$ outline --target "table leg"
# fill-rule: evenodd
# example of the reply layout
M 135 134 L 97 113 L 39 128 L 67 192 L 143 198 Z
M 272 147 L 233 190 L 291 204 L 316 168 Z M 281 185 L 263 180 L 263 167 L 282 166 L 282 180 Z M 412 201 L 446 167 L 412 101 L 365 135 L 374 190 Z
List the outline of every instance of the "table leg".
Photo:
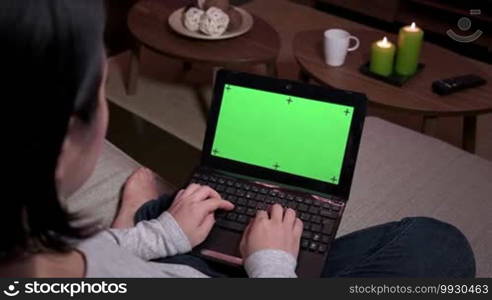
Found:
M 299 72 L 298 76 L 300 81 L 305 83 L 309 83 L 310 82 L 310 78 L 309 74 L 302 69 Z
M 463 119 L 462 143 L 462 148 L 467 151 L 471 153 L 475 153 L 476 139 L 477 118 L 478 117 L 474 115 L 472 116 L 464 116 Z
M 136 94 L 138 82 L 140 65 L 140 60 L 141 46 L 139 45 L 135 45 L 131 50 L 128 75 L 127 89 L 127 93 L 128 95 L 132 95 Z
M 265 64 L 266 68 L 266 71 L 267 75 L 274 77 L 278 77 L 278 71 L 276 61 L 273 61 Z
M 210 108 L 208 104 L 209 103 L 208 99 L 204 96 L 208 94 L 203 91 L 206 90 L 206 86 L 197 84 L 198 85 L 193 86 L 193 89 L 197 98 L 199 102 L 201 112 L 202 112 L 203 119 L 205 122 L 208 118 Z
M 428 135 L 432 135 L 436 133 L 437 123 L 438 118 L 435 116 L 423 116 L 422 124 L 421 128 L 421 132 Z
M 188 62 L 183 62 L 183 70 L 185 73 L 191 70 L 192 68 L 192 63 Z
M 139 136 L 145 136 L 145 123 L 144 119 L 132 114 L 133 118 L 132 118 L 134 123 L 136 132 L 138 135 Z
M 224 69 L 224 67 L 219 66 L 215 66 L 215 68 L 214 66 L 212 70 L 213 74 L 213 77 L 212 86 L 216 86 L 215 85 L 217 74 L 221 69 Z

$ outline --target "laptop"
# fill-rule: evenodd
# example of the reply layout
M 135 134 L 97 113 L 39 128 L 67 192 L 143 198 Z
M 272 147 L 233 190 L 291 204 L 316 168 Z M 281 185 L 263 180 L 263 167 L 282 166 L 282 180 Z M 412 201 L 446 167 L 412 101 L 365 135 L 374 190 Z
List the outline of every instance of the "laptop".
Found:
M 211 260 L 238 266 L 242 264 L 239 246 L 243 231 L 257 210 L 266 210 L 275 203 L 294 209 L 304 225 L 296 273 L 301 277 L 319 277 L 334 239 L 349 196 L 366 112 L 366 98 L 363 94 L 238 72 L 219 70 L 216 75 L 213 97 L 203 148 L 201 164 L 192 175 L 190 182 L 209 186 L 216 190 L 222 197 L 235 204 L 235 209 L 229 212 L 221 211 L 216 212 L 216 223 L 206 241 L 194 250 L 195 254 Z

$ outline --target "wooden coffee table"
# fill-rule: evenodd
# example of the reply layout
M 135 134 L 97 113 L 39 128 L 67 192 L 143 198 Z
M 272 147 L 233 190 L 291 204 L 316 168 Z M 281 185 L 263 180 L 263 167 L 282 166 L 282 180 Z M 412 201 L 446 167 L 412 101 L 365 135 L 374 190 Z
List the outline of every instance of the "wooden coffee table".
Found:
M 280 48 L 280 38 L 278 32 L 264 20 L 254 16 L 254 27 L 247 33 L 239 37 L 226 40 L 214 41 L 197 40 L 179 35 L 168 24 L 168 18 L 172 12 L 188 4 L 188 1 L 178 0 L 144 0 L 137 3 L 131 10 L 128 17 L 128 27 L 138 42 L 132 51 L 128 79 L 128 94 L 136 93 L 139 71 L 139 60 L 142 46 L 159 54 L 182 60 L 186 69 L 191 68 L 191 63 L 201 63 L 216 67 L 234 68 L 242 65 L 261 64 L 265 65 L 267 75 L 277 76 L 276 62 Z
M 424 70 L 409 81 L 402 87 L 398 87 L 367 77 L 359 72 L 358 68 L 369 60 L 370 48 L 371 43 L 380 39 L 385 35 L 394 42 L 398 39 L 395 35 L 374 30 L 346 29 L 359 38 L 361 43 L 359 49 L 348 54 L 345 64 L 341 67 L 330 67 L 325 64 L 323 50 L 323 30 L 304 31 L 297 34 L 294 40 L 294 54 L 301 68 L 300 78 L 305 81 L 311 79 L 335 88 L 364 92 L 368 96 L 370 104 L 392 110 L 409 113 L 418 114 L 423 117 L 422 132 L 429 133 L 434 129 L 437 118 L 445 116 L 461 116 L 463 120 L 463 135 L 462 148 L 473 153 L 475 149 L 476 124 L 478 115 L 492 112 L 492 69 L 490 65 L 469 59 L 437 46 L 428 43 L 424 43 L 421 60 L 426 66 Z M 486 79 L 488 83 L 481 87 L 464 91 L 446 96 L 439 96 L 431 92 L 431 83 L 436 80 L 461 75 L 469 73 L 476 74 Z

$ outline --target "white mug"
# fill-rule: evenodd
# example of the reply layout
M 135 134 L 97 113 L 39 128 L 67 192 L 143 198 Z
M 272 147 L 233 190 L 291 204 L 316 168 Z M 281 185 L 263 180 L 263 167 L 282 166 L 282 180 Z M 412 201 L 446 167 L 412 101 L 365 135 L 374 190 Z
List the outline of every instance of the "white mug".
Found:
M 324 45 L 325 61 L 327 65 L 338 67 L 344 64 L 347 53 L 348 52 L 356 50 L 359 47 L 360 43 L 359 39 L 346 31 L 341 29 L 329 29 L 324 32 Z M 355 40 L 355 45 L 349 48 L 350 40 Z

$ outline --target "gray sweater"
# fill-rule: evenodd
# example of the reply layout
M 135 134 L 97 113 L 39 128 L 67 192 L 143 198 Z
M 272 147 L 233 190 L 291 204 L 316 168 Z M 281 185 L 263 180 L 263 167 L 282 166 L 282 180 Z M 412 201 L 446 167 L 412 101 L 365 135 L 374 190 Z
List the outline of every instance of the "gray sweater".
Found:
M 189 240 L 171 214 L 165 212 L 159 218 L 149 221 L 139 222 L 135 227 L 128 229 L 112 229 L 104 231 L 89 239 L 79 243 L 76 247 L 85 254 L 86 261 L 86 277 L 208 277 L 190 266 L 150 262 L 149 260 L 187 253 L 192 250 Z M 272 249 L 267 249 L 255 252 L 245 259 L 244 266 L 249 277 L 295 277 L 296 259 L 290 254 L 284 251 Z

